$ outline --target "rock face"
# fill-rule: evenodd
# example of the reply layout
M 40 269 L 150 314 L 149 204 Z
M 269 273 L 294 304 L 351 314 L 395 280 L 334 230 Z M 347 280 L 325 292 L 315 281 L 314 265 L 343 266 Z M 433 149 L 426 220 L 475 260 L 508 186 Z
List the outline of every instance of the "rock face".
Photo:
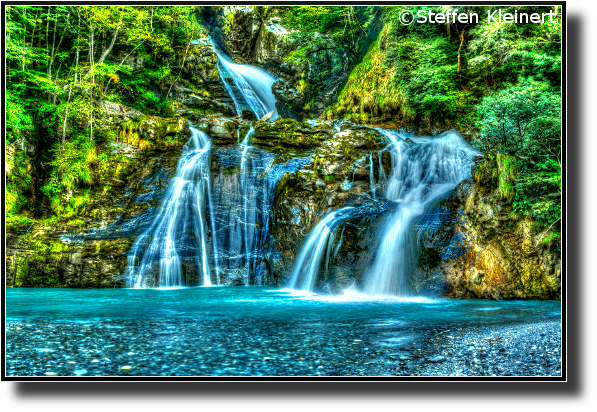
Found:
M 266 147 L 281 148 L 287 148 L 291 147 L 302 148 L 312 148 L 333 137 L 335 131 L 329 123 L 315 122 L 310 124 L 306 122 L 300 123 L 293 119 L 280 119 L 273 123 L 268 123 L 261 120 L 253 123 L 255 131 L 255 135 L 253 139 L 254 144 Z
M 376 247 L 378 234 L 385 217 L 384 213 L 392 208 L 391 203 L 380 199 L 374 200 L 373 191 L 383 191 L 384 176 L 390 173 L 391 161 L 389 152 L 381 150 L 383 146 L 382 135 L 373 129 L 360 128 L 336 133 L 314 150 L 312 157 L 312 162 L 293 174 L 287 174 L 277 186 L 273 212 L 273 226 L 272 231 L 280 257 L 274 264 L 277 284 L 284 285 L 288 282 L 293 263 L 305 238 L 318 222 L 333 210 L 350 205 L 363 210 L 363 214 L 356 218 L 346 220 L 334 232 L 335 240 L 330 248 L 334 248 L 327 269 L 322 268 L 316 282 L 316 289 L 330 293 L 339 293 L 358 281 L 366 271 Z M 370 177 L 369 161 L 374 161 L 374 181 Z
M 514 299 L 561 299 L 561 254 L 559 241 L 544 242 L 540 232 L 528 218 L 512 218 L 512 207 L 506 202 L 501 201 L 497 189 L 471 178 L 459 184 L 453 193 L 426 211 L 415 223 L 414 228 L 420 241 L 421 253 L 419 260 L 420 268 L 412 279 L 418 291 L 446 292 L 446 296 L 461 298 Z M 485 159 L 473 167 L 473 174 L 489 160 Z
M 7 235 L 7 266 L 6 279 L 8 287 L 123 287 L 127 285 L 123 275 L 127 264 L 127 255 L 135 239 L 151 221 L 154 212 L 176 168 L 178 149 L 161 153 L 139 151 L 134 158 L 120 154 L 118 145 L 109 145 L 104 148 L 106 155 L 112 155 L 115 160 L 113 175 L 104 177 L 100 190 L 94 192 L 92 200 L 79 215 L 28 228 L 21 232 L 12 232 Z

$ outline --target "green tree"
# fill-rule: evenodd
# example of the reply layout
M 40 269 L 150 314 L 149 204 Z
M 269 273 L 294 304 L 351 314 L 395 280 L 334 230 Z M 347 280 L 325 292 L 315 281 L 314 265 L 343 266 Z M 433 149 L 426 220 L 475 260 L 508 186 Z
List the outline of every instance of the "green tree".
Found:
M 551 157 L 559 161 L 560 154 L 561 106 L 561 95 L 546 83 L 526 79 L 495 94 L 484 98 L 479 106 L 480 119 L 478 123 L 480 127 L 480 137 L 476 142 L 477 146 L 484 152 L 497 152 L 524 158 L 534 163 L 540 158 Z

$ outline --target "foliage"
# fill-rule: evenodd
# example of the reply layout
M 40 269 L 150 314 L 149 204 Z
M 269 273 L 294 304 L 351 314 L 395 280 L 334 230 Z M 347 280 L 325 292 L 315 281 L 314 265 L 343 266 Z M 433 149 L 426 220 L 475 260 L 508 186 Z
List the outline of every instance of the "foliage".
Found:
M 10 142 L 14 141 L 17 137 L 25 131 L 33 129 L 33 119 L 31 113 L 26 109 L 25 102 L 18 98 L 18 97 L 13 90 L 7 90 L 6 95 L 6 124 L 7 138 Z
M 54 206 L 59 206 L 64 198 L 69 198 L 72 207 L 78 208 L 68 193 L 91 187 L 105 164 L 96 158 L 95 140 L 110 139 L 110 134 L 97 128 L 98 103 L 105 99 L 134 106 L 142 110 L 160 112 L 169 106 L 155 94 L 168 89 L 176 79 L 173 68 L 179 68 L 186 46 L 202 31 L 196 15 L 202 10 L 198 7 L 113 6 L 6 6 L 6 138 L 10 144 L 26 137 L 30 156 L 35 157 L 35 164 L 50 165 L 50 177 L 41 190 L 22 180 L 31 178 L 30 171 L 23 174 L 16 169 L 7 185 L 8 212 L 13 216 L 31 209 L 33 204 L 30 199 L 49 195 Z M 143 62 L 144 67 L 141 71 L 131 63 L 131 57 Z M 54 207 L 55 212 L 67 210 Z
M 542 226 L 547 226 L 552 224 L 558 220 L 561 216 L 561 166 L 554 158 L 548 158 L 534 166 L 527 164 L 522 171 L 519 178 L 516 183 L 516 197 L 513 204 L 515 212 L 526 215 L 531 216 Z
M 454 117 L 457 110 L 457 68 L 453 54 L 454 53 L 451 42 L 447 38 L 439 37 L 432 40 L 426 40 L 420 37 L 414 36 L 408 42 L 404 42 L 401 46 L 400 54 L 403 58 L 401 82 L 404 86 L 407 102 L 412 109 L 423 116 Z M 407 59 L 405 55 L 411 55 L 412 59 Z
M 326 44 L 330 46 L 329 40 L 336 41 L 348 42 L 352 50 L 356 49 L 357 34 L 363 30 L 369 17 L 374 11 L 374 7 L 334 6 L 300 6 L 298 7 L 280 7 L 282 24 L 292 30 L 291 36 L 294 41 L 312 50 L 321 44 Z M 322 35 L 328 36 L 326 40 Z
M 51 177 L 48 184 L 42 188 L 42 192 L 48 196 L 53 196 L 65 191 L 69 191 L 80 185 L 90 186 L 93 182 L 93 178 L 90 166 L 94 161 L 96 157 L 95 144 L 84 134 L 78 134 L 73 137 L 71 141 L 65 143 L 63 150 L 57 142 L 53 151 L 55 156 L 51 164 L 52 168 Z
M 526 79 L 493 95 L 485 97 L 479 106 L 480 118 L 478 124 L 481 131 L 480 136 L 476 143 L 481 150 L 488 152 L 496 152 L 528 156 L 544 156 L 556 153 L 559 145 L 561 122 L 561 96 L 547 84 Z
M 486 160 L 473 172 L 477 183 L 491 187 L 503 202 L 512 204 L 514 216 L 529 215 L 542 227 L 553 224 L 561 215 L 561 92 L 561 19 L 540 24 L 511 24 L 490 22 L 483 18 L 490 7 L 450 7 L 410 6 L 384 8 L 384 28 L 361 62 L 352 72 L 335 105 L 328 108 L 328 118 L 346 116 L 361 122 L 392 122 L 397 126 L 418 124 L 424 119 L 431 125 L 434 120 L 442 120 L 455 127 L 475 135 L 474 145 L 486 153 Z M 444 12 L 448 9 L 479 14 L 479 24 L 459 23 L 402 25 L 399 20 L 401 12 L 407 9 L 417 15 L 418 10 Z M 502 12 L 533 13 L 548 12 L 550 8 L 513 6 Z
M 500 83 L 506 80 L 516 80 L 519 76 L 543 78 L 553 84 L 559 84 L 561 77 L 561 20 L 557 19 L 554 23 L 549 19 L 541 24 L 526 23 L 510 24 L 503 22 L 487 21 L 470 28 L 467 48 L 469 69 L 471 73 L 478 77 L 488 84 Z M 538 7 L 514 6 L 508 8 L 507 12 L 515 13 L 540 13 L 550 11 L 546 8 Z M 489 7 L 489 11 L 494 11 L 498 7 Z
M 515 213 L 531 216 L 542 225 L 551 225 L 561 216 L 561 166 L 560 162 L 561 142 L 561 99 L 558 91 L 549 86 L 546 82 L 539 82 L 524 78 L 517 85 L 513 85 L 493 95 L 485 97 L 479 106 L 480 118 L 478 123 L 481 133 L 475 143 L 482 150 L 489 153 L 508 154 L 507 159 L 517 159 L 515 167 L 519 172 L 516 180 L 510 178 L 507 186 L 502 187 L 502 180 L 500 177 L 500 191 L 508 194 L 502 198 L 511 200 L 516 192 L 513 204 Z
M 30 174 L 31 167 L 23 153 L 18 152 L 13 156 L 10 168 L 10 172 L 7 177 L 6 186 L 6 209 L 7 213 L 18 214 L 28 205 L 28 200 L 26 196 L 30 190 L 32 181 Z

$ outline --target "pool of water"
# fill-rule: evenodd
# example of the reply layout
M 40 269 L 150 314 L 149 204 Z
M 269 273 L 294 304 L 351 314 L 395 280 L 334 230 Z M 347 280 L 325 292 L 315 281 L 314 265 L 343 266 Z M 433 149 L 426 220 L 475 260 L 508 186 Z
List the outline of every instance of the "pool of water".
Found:
M 505 301 L 372 297 L 349 293 L 342 296 L 324 296 L 267 287 L 198 287 L 200 288 L 83 290 L 77 289 L 10 289 L 6 290 L 7 356 L 7 375 L 19 376 L 105 376 L 114 375 L 137 376 L 206 376 L 385 375 L 384 365 L 369 361 L 376 353 L 399 353 L 401 349 L 414 347 L 419 330 L 437 327 L 460 327 L 561 319 L 560 301 Z

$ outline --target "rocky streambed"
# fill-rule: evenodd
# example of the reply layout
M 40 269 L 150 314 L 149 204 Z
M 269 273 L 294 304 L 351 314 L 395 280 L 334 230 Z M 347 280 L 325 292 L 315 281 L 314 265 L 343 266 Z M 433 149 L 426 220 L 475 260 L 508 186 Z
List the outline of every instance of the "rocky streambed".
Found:
M 524 324 L 514 324 L 486 327 L 427 326 L 393 331 L 393 337 L 399 344 L 390 345 L 363 339 L 349 339 L 341 333 L 333 339 L 324 339 L 308 325 L 290 322 L 258 322 L 254 324 L 265 335 L 259 336 L 231 321 L 201 322 L 188 321 L 175 325 L 171 322 L 125 322 L 106 325 L 59 322 L 20 322 L 7 324 L 7 349 L 11 354 L 7 362 L 7 375 L 12 376 L 293 376 L 301 375 L 320 376 L 397 376 L 401 377 L 442 376 L 541 376 L 558 377 L 562 375 L 561 326 L 560 321 L 547 320 Z

